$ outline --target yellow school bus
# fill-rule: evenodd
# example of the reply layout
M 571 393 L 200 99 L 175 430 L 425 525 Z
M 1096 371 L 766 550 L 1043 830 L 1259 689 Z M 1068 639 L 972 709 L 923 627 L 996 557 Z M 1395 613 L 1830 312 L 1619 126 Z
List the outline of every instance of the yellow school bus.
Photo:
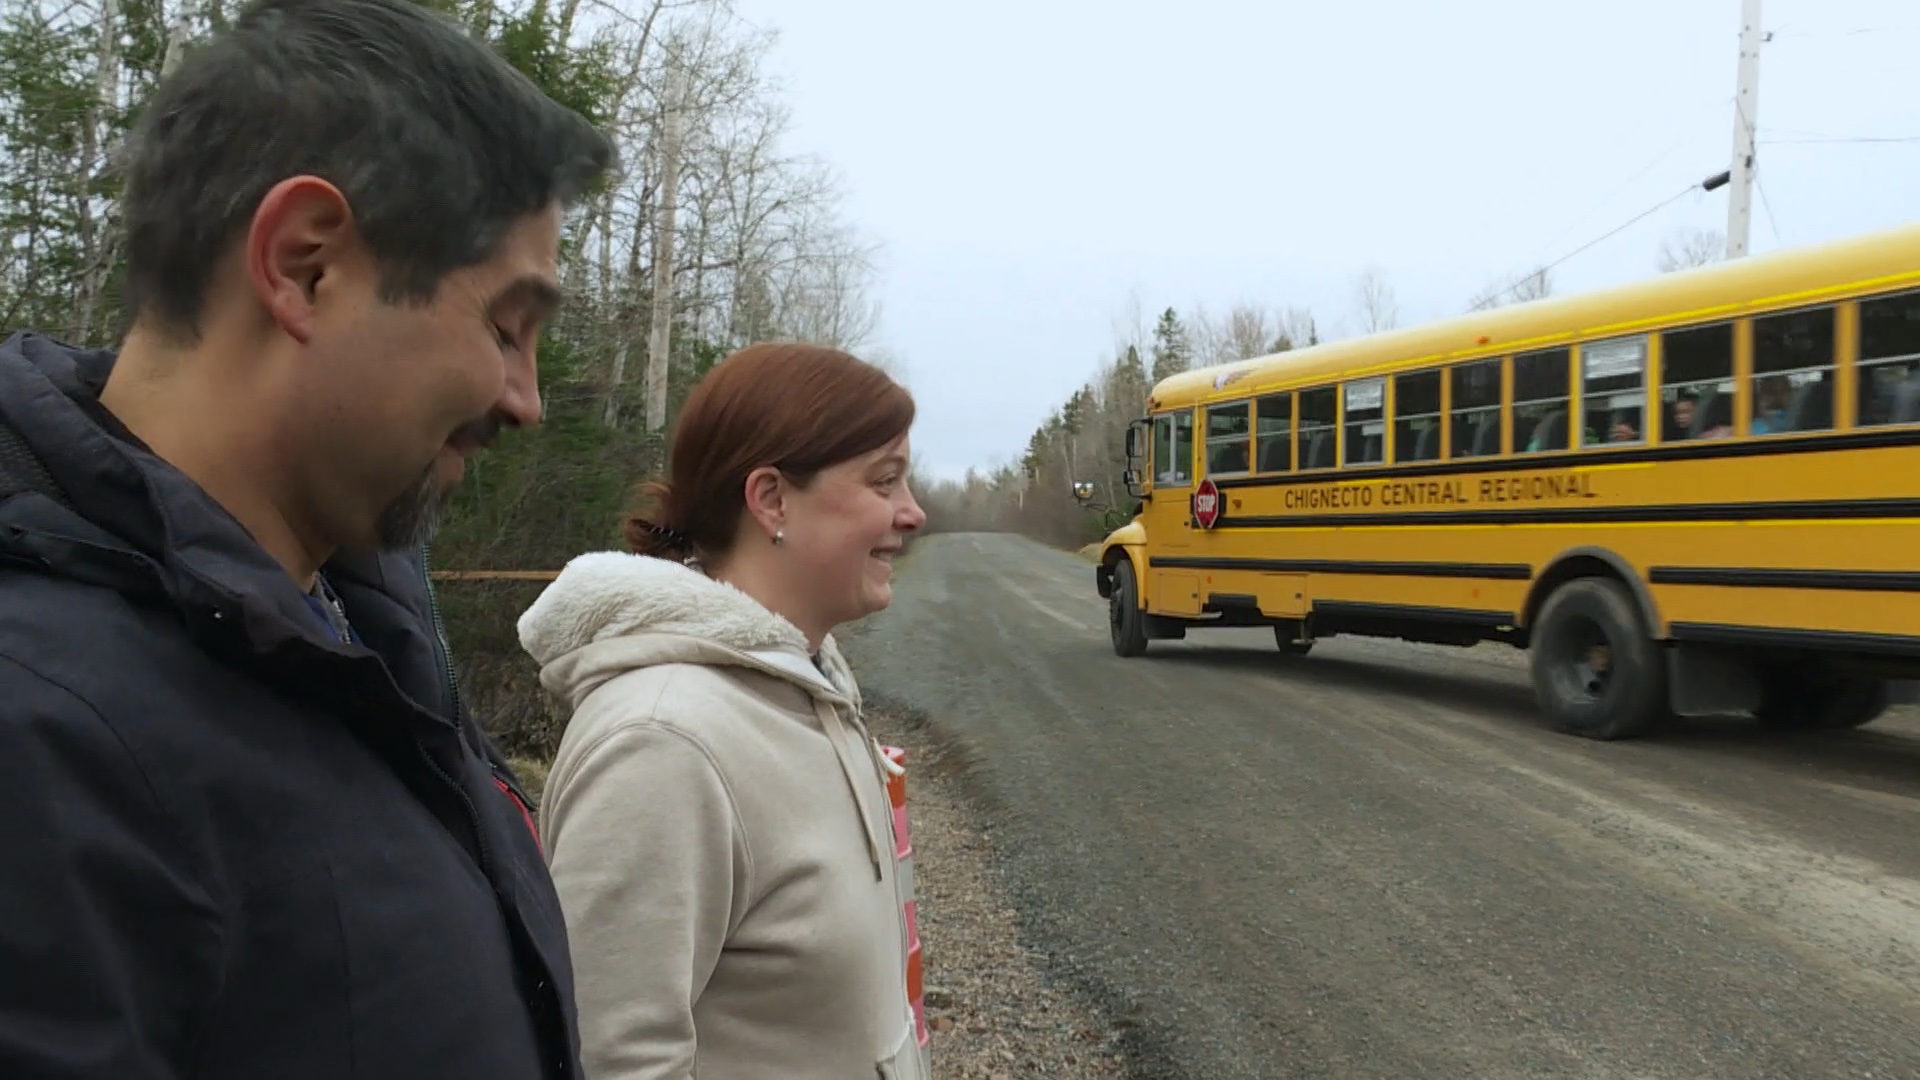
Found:
M 1545 721 L 1566 732 L 1604 740 L 1642 734 L 1667 716 L 1750 711 L 1768 724 L 1832 728 L 1862 725 L 1912 693 L 1920 668 L 1920 225 L 1816 247 L 1725 263 L 1586 295 L 1549 299 L 1181 374 L 1159 382 L 1127 437 L 1129 491 L 1142 503 L 1134 519 L 1104 540 L 1095 586 L 1109 603 L 1112 646 L 1125 657 L 1198 628 L 1272 626 L 1280 653 L 1301 656 L 1319 639 L 1343 633 L 1462 645 L 1494 640 L 1525 648 Z

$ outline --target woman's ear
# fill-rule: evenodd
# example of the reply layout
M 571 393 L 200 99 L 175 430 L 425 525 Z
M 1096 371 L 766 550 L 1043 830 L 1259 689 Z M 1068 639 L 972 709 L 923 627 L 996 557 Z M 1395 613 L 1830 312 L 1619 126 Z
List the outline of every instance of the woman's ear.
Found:
M 770 466 L 763 466 L 752 471 L 746 479 L 744 494 L 745 508 L 769 540 L 781 533 L 786 521 L 786 484 L 778 469 Z

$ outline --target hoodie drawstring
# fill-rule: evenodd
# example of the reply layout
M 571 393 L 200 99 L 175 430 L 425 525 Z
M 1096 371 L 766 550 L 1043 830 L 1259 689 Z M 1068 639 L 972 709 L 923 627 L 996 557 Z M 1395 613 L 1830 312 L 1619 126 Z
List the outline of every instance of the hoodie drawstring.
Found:
M 835 755 L 854 798 L 868 846 L 876 881 L 884 880 L 881 843 L 875 832 L 873 812 L 863 788 L 854 775 L 853 766 L 847 759 L 847 743 L 851 735 L 846 721 L 832 703 L 814 698 L 815 708 L 833 745 Z M 871 746 L 872 740 L 862 735 L 859 741 L 868 747 L 869 765 L 874 765 L 876 760 Z

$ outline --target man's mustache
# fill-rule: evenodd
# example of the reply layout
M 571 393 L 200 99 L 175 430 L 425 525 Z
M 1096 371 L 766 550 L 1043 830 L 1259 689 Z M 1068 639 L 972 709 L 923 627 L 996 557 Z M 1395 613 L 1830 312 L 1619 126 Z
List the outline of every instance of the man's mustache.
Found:
M 464 449 L 481 450 L 490 447 L 497 439 L 504 428 L 519 426 L 509 418 L 496 413 L 463 425 L 455 431 L 449 442 Z

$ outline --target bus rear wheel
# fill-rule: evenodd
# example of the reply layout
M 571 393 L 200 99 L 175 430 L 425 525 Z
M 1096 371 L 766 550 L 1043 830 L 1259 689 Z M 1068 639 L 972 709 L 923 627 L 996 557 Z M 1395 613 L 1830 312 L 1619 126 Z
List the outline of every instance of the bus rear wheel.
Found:
M 1112 585 L 1109 597 L 1109 618 L 1111 639 L 1115 652 L 1121 657 L 1139 657 L 1147 651 L 1146 616 L 1140 605 L 1136 580 L 1131 562 L 1123 557 L 1114 568 Z
M 1312 651 L 1315 643 L 1311 640 L 1296 640 L 1303 633 L 1301 623 L 1280 623 L 1273 627 L 1276 644 L 1281 654 L 1286 657 L 1304 657 Z
M 1885 679 L 1868 676 L 1850 676 L 1828 671 L 1815 664 L 1771 667 L 1756 717 L 1767 727 L 1782 730 L 1842 730 L 1860 727 L 1878 718 L 1889 707 L 1889 689 Z
M 1667 670 L 1658 646 L 1644 633 L 1634 598 L 1623 584 L 1610 578 L 1588 577 L 1567 582 L 1550 594 L 1533 628 L 1530 659 L 1532 678 L 1544 715 L 1553 729 L 1603 741 L 1644 735 L 1667 711 Z

